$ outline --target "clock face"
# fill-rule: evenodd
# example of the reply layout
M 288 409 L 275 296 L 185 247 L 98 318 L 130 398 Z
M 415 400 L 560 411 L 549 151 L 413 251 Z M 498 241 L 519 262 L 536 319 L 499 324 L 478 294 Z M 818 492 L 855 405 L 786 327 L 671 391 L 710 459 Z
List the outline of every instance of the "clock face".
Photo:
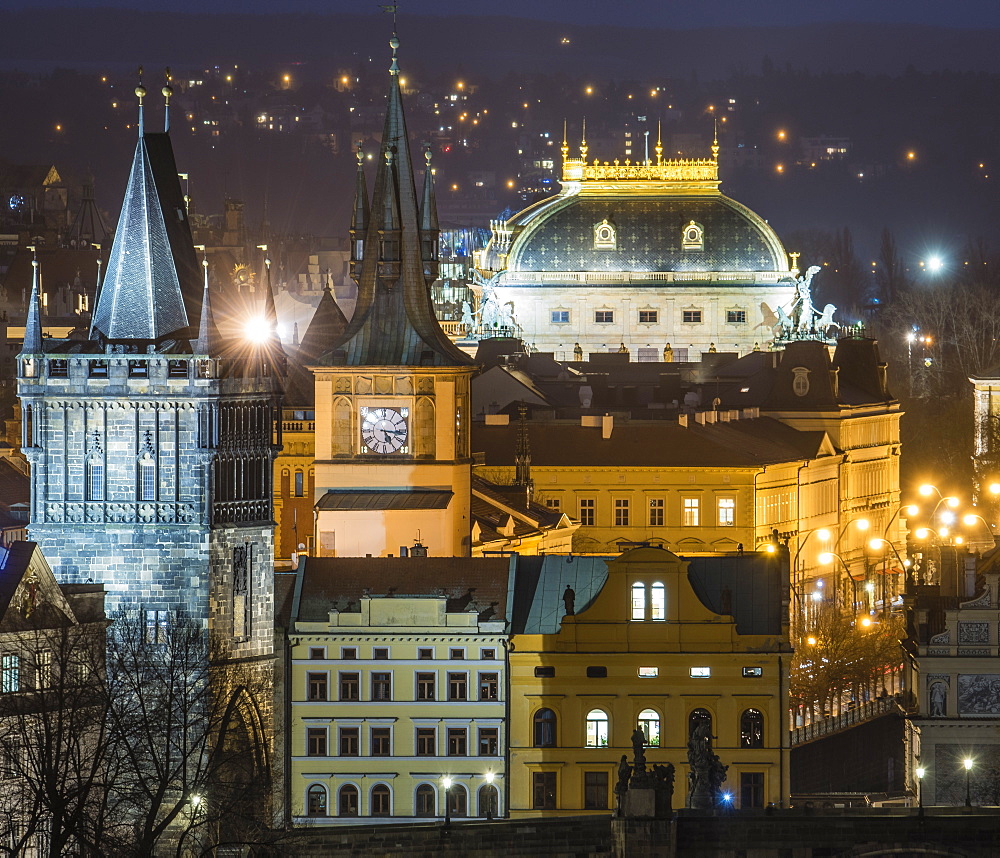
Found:
M 361 408 L 361 433 L 363 442 L 368 451 L 377 454 L 387 454 L 405 451 L 408 432 L 407 421 L 408 409 L 378 408 Z

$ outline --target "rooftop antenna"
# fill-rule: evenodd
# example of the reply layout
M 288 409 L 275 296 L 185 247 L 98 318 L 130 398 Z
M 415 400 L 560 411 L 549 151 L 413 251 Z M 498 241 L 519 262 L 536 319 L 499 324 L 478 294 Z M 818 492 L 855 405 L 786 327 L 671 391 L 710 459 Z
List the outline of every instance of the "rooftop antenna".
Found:
M 164 127 L 164 133 L 169 133 L 169 117 L 170 101 L 173 91 L 171 84 L 172 78 L 170 68 L 166 66 L 165 73 L 165 84 L 162 88 L 161 92 L 165 100 Z
M 139 81 L 134 91 L 138 99 L 138 127 L 140 139 L 144 134 L 144 107 L 143 100 L 146 94 L 146 88 L 142 85 L 143 67 L 141 64 L 138 68 L 138 77 Z

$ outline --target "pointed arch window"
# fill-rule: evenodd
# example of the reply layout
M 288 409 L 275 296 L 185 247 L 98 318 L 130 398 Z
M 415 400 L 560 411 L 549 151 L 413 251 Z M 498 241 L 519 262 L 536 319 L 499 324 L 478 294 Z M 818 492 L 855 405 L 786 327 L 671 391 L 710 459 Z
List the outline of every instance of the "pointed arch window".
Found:
M 156 485 L 157 481 L 156 472 L 156 464 L 153 458 L 147 450 L 141 457 L 138 464 L 138 477 L 139 499 L 142 501 L 156 501 Z

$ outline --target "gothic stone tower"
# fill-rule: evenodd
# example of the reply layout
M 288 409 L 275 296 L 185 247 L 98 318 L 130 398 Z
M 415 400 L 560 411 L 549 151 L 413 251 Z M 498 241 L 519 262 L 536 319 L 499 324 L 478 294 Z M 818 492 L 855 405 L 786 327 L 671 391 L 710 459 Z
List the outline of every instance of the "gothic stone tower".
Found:
M 438 276 L 438 224 L 429 151 L 419 205 L 404 117 L 395 52 L 400 42 L 393 36 L 387 111 L 370 205 L 360 152 L 355 210 L 351 228 L 351 275 L 359 285 L 356 310 L 347 329 L 314 368 L 316 404 L 316 545 L 321 556 L 389 555 L 419 539 L 433 556 L 469 556 L 471 548 L 470 384 L 474 363 L 445 337 L 433 313 L 429 287 Z
M 211 313 L 207 271 L 202 282 L 168 133 L 143 132 L 140 96 L 140 134 L 121 214 L 87 342 L 43 340 L 39 323 L 37 272 L 18 377 L 24 420 L 24 448 L 32 468 L 31 538 L 39 543 L 60 581 L 101 583 L 107 588 L 110 608 L 132 606 L 143 612 L 147 623 L 167 624 L 177 612 L 202 623 L 230 658 L 251 658 L 272 653 L 273 571 L 271 476 L 283 357 L 273 337 L 251 347 L 222 342 Z

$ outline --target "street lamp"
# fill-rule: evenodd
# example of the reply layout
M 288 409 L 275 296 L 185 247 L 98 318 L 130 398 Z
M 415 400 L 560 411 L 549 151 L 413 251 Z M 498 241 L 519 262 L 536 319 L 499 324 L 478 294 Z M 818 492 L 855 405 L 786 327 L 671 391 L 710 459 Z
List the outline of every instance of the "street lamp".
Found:
M 922 780 L 927 770 L 922 766 L 918 766 L 916 769 L 917 784 L 918 802 L 918 816 L 922 817 L 924 814 L 922 796 Z
M 841 555 L 835 552 L 824 552 L 818 556 L 819 562 L 824 565 L 832 563 L 835 559 L 839 561 L 850 580 L 852 585 L 852 590 L 854 597 L 852 606 L 856 607 L 857 601 L 856 584 L 850 570 L 850 567 Z M 837 604 L 837 583 L 840 575 L 834 574 L 834 594 L 833 598 L 835 607 Z
M 971 798 L 970 783 L 971 771 L 973 764 L 973 760 L 967 756 L 963 761 L 966 774 L 966 790 L 965 807 L 971 807 Z
M 494 819 L 493 808 L 493 798 L 496 794 L 495 790 L 487 790 L 487 802 L 486 815 L 487 821 L 491 821 Z M 495 777 L 494 772 L 490 770 L 485 773 L 484 778 L 488 785 L 492 785 Z
M 444 777 L 442 781 L 445 791 L 445 816 L 444 825 L 446 829 L 450 828 L 450 791 L 452 784 L 452 779 L 449 777 Z

